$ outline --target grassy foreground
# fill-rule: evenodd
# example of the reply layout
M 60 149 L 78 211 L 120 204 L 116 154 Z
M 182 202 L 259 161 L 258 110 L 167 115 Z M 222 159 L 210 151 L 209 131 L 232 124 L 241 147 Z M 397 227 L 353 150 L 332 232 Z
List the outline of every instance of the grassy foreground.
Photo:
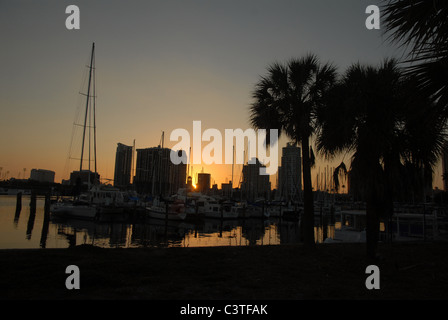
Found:
M 246 247 L 192 248 L 146 249 L 107 249 L 85 246 L 67 249 L 0 250 L 0 299 L 167 299 L 171 300 L 220 299 L 253 299 L 257 300 L 296 299 L 448 299 L 448 243 L 404 243 L 390 245 L 382 244 L 379 249 L 380 259 L 374 262 L 367 260 L 364 244 L 338 244 L 318 245 L 315 251 L 309 251 L 301 246 L 268 246 Z M 367 290 L 365 286 L 365 268 L 372 263 L 380 267 L 380 290 Z M 66 275 L 65 270 L 68 265 L 77 265 L 80 270 L 80 290 L 67 290 L 65 286 Z

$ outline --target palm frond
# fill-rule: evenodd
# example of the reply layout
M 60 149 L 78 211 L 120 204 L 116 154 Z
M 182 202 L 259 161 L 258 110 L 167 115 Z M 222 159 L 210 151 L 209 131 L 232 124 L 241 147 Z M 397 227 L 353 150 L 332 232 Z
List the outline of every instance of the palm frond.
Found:
M 382 11 L 384 19 L 385 29 L 385 33 L 390 41 L 399 43 L 403 46 L 410 47 L 412 56 L 418 55 L 429 47 L 433 49 L 445 44 L 448 39 L 448 21 L 446 18 L 448 15 L 448 2 L 445 0 L 389 0 L 383 2 Z
M 427 61 L 409 68 L 407 75 L 413 77 L 417 83 L 420 93 L 425 96 L 430 98 L 441 106 L 445 115 L 448 115 L 448 54 L 445 58 L 435 61 Z

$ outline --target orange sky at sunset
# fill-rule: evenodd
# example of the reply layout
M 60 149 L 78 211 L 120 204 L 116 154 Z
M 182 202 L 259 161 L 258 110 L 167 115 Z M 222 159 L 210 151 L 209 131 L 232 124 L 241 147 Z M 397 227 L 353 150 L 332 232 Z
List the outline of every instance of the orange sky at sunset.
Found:
M 79 161 L 73 160 L 66 166 L 75 115 L 85 106 L 84 98 L 81 94 L 93 41 L 96 46 L 97 125 L 98 167 L 101 178 L 113 179 L 115 155 L 117 143 L 132 145 L 135 138 L 137 148 L 155 147 L 159 144 L 161 135 L 165 131 L 165 147 L 172 147 L 177 143 L 168 141 L 171 131 L 177 128 L 184 128 L 191 132 L 193 120 L 202 120 L 202 129 L 215 128 L 222 132 L 226 129 L 249 128 L 249 107 L 252 101 L 251 94 L 255 84 L 273 62 L 280 62 L 312 52 L 319 56 L 322 62 L 332 61 L 342 73 L 350 64 L 358 62 L 377 65 L 386 57 L 399 55 L 398 49 L 387 44 L 380 31 L 370 31 L 365 28 L 365 7 L 378 1 L 357 0 L 339 1 L 269 1 L 265 0 L 253 1 L 111 1 L 38 2 L 5 1 L 0 3 L 0 30 L 2 45 L 0 52 L 0 103 L 1 109 L 0 128 L 0 178 L 28 178 L 32 168 L 52 170 L 56 173 L 55 182 L 67 179 L 71 170 L 79 169 Z M 65 26 L 65 9 L 68 4 L 78 4 L 81 14 L 80 30 L 67 30 Z M 216 165 L 209 167 L 204 165 L 204 172 L 212 173 L 212 181 L 218 184 L 231 180 L 232 165 Z M 319 168 L 338 166 L 341 158 L 331 163 L 320 159 L 312 173 L 313 181 Z M 436 187 L 442 188 L 441 166 L 435 170 Z M 234 181 L 238 183 L 242 166 L 234 166 Z M 279 143 L 279 165 L 282 148 L 288 141 L 284 138 Z M 202 171 L 202 165 L 193 165 L 195 174 Z M 71 157 L 80 158 L 76 150 Z M 271 181 L 274 188 L 276 179 L 272 176 Z M 344 161 L 349 165 L 348 155 Z

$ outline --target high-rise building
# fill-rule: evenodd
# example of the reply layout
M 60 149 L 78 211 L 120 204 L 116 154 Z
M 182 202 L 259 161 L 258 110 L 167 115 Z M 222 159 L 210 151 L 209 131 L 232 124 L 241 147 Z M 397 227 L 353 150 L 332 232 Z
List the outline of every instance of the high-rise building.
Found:
M 128 187 L 132 183 L 134 154 L 134 147 L 125 145 L 121 143 L 118 143 L 117 146 L 115 163 L 114 182 L 114 187 L 124 188 Z
M 136 173 L 135 176 L 134 183 L 138 192 L 147 193 L 154 195 L 161 195 L 166 196 L 177 192 L 179 188 L 185 188 L 186 178 L 186 164 L 182 163 L 178 165 L 174 165 L 171 161 L 170 155 L 173 150 L 166 148 L 158 147 L 141 149 L 137 149 Z
M 186 188 L 187 172 L 187 165 L 182 163 L 175 165 L 170 161 L 170 193 L 177 193 L 179 189 L 183 189 Z M 186 157 L 183 159 L 186 160 Z
M 230 183 L 223 183 L 221 184 L 222 196 L 230 198 L 232 195 L 232 181 L 228 182 Z
M 279 168 L 278 191 L 282 199 L 289 200 L 298 200 L 302 188 L 301 155 L 301 148 L 293 143 L 287 143 L 287 146 L 282 148 L 281 168 Z
M 271 185 L 269 179 L 269 175 L 260 175 L 260 168 L 265 167 L 260 163 L 258 159 L 254 159 L 249 162 L 254 162 L 243 166 L 243 173 L 242 190 L 243 196 L 246 200 L 253 201 L 261 198 L 264 199 L 269 200 L 270 195 Z
M 211 185 L 211 175 L 208 173 L 198 173 L 197 187 L 197 191 L 202 193 L 206 193 L 209 192 Z

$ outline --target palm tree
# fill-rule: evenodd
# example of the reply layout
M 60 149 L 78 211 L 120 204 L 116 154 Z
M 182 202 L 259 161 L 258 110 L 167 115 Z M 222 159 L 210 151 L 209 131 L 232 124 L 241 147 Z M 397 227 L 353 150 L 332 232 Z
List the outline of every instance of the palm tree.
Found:
M 350 170 L 351 187 L 359 192 L 366 202 L 367 228 L 367 253 L 369 257 L 375 258 L 379 227 L 379 218 L 387 218 L 393 213 L 393 199 L 403 186 L 409 187 L 409 183 L 400 185 L 403 180 L 403 175 L 410 174 L 422 177 L 421 172 L 425 171 L 426 181 L 432 176 L 432 170 L 440 154 L 444 139 L 445 124 L 437 115 L 437 107 L 426 98 L 419 94 L 415 82 L 404 76 L 402 70 L 398 69 L 396 60 L 387 60 L 378 68 L 356 64 L 351 66 L 340 81 L 333 88 L 329 94 L 327 103 L 321 104 L 318 113 L 319 134 L 317 140 L 317 149 L 329 159 L 342 152 L 353 153 Z
M 275 63 L 268 67 L 268 72 L 266 76 L 262 77 L 256 85 L 253 94 L 254 102 L 250 109 L 250 120 L 253 127 L 259 129 L 278 129 L 280 135 L 284 134 L 296 143 L 302 145 L 302 162 L 304 193 L 304 213 L 302 221 L 302 228 L 304 244 L 310 247 L 314 246 L 314 210 L 311 178 L 312 152 L 310 145 L 310 140 L 315 130 L 315 118 L 317 107 L 325 101 L 325 96 L 336 80 L 336 69 L 330 64 L 321 64 L 314 54 L 309 54 L 299 59 L 292 59 L 285 64 Z
M 409 59 L 405 62 L 410 63 L 406 72 L 413 77 L 417 82 L 421 94 L 431 97 L 441 106 L 444 116 L 448 116 L 448 21 L 446 18 L 448 15 L 448 2 L 444 0 L 386 0 L 382 10 L 386 27 L 385 31 L 390 41 L 400 43 L 400 45 L 410 49 L 409 54 Z
M 353 154 L 351 162 L 350 173 L 351 188 L 357 190 L 366 202 L 367 230 L 367 255 L 375 258 L 378 238 L 380 213 L 385 211 L 386 178 L 384 173 L 382 160 L 385 160 L 385 156 L 393 147 L 393 138 L 398 121 L 396 110 L 397 102 L 397 89 L 400 77 L 395 61 L 390 60 L 385 62 L 380 68 L 368 67 L 357 64 L 351 66 L 329 95 L 328 104 L 322 104 L 318 114 L 320 130 L 317 140 L 317 149 L 329 159 L 342 152 L 347 151 Z

